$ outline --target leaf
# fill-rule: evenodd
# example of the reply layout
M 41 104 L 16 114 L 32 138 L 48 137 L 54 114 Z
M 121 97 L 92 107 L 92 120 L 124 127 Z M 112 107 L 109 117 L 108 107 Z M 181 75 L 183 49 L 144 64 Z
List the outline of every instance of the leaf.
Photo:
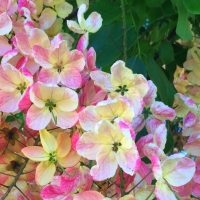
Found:
M 183 3 L 185 7 L 190 13 L 195 14 L 200 14 L 200 0 L 183 0 Z
M 165 147 L 164 152 L 167 153 L 172 150 L 173 150 L 174 145 L 174 141 L 173 136 L 171 130 L 170 123 L 167 119 L 166 123 L 167 129 L 167 141 Z
M 166 1 L 164 0 L 146 0 L 146 2 L 147 6 L 152 7 L 159 7 Z
M 176 4 L 178 11 L 178 21 L 176 31 L 177 35 L 180 36 L 181 39 L 185 41 L 186 40 L 192 40 L 192 34 L 190 29 L 190 25 L 188 19 L 188 12 L 183 4 L 182 0 L 172 0 L 175 6 Z
M 117 2 L 112 2 L 108 0 L 104 0 L 104 2 L 100 1 L 91 5 L 88 10 L 86 14 L 86 19 L 88 15 L 89 15 L 93 12 L 97 12 L 102 15 L 103 22 L 102 26 L 105 26 L 110 24 L 111 23 L 121 15 L 120 4 Z
M 179 67 L 183 67 L 183 63 L 186 61 L 187 53 L 188 50 L 185 48 L 183 48 L 183 46 L 177 43 L 176 43 L 172 45 L 174 50 L 174 59 L 176 63 Z
M 7 116 L 5 122 L 12 122 L 16 120 L 16 119 L 24 121 L 24 117 L 22 112 L 18 112 L 20 113 L 17 113 L 13 116 L 9 115 L 11 116 Z
M 128 58 L 127 61 L 126 66 L 131 69 L 132 69 L 133 73 L 140 74 L 141 74 L 145 77 L 147 77 L 147 73 L 145 65 L 142 60 L 141 60 L 137 57 L 130 57 L 132 58 Z
M 174 60 L 174 51 L 170 42 L 165 40 L 165 41 L 162 42 L 159 48 L 159 56 L 163 63 L 163 64 L 167 64 Z
M 113 64 L 122 53 L 123 52 L 122 41 L 122 24 L 116 23 L 115 23 L 100 29 L 97 33 L 90 36 L 90 41 L 89 46 L 94 48 L 97 54 L 97 62 L 96 64 L 98 68 L 100 68 Z M 135 43 L 137 38 L 137 34 L 135 30 L 132 26 L 127 26 L 126 30 L 127 36 L 127 50 L 131 48 Z
M 152 58 L 148 57 L 146 57 L 146 63 L 148 74 L 150 78 L 154 83 L 157 87 L 159 96 L 160 96 L 162 102 L 169 106 L 172 106 L 174 101 L 174 96 L 176 92 L 172 84 L 170 83 L 165 74 L 162 70 L 156 63 Z
M 16 113 L 15 115 L 11 116 L 11 115 L 6 117 L 5 122 L 12 122 L 18 120 L 20 120 L 21 123 L 19 129 L 22 130 L 23 130 L 23 129 L 25 122 L 24 116 L 22 112 L 18 112 L 20 113 Z

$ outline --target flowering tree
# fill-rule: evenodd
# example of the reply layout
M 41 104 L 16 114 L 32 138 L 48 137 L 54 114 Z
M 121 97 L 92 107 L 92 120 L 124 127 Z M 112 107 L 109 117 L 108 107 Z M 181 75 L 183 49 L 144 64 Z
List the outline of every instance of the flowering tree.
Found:
M 174 200 L 179 199 L 183 200 L 200 198 L 200 68 L 199 16 L 200 12 L 198 0 L 146 0 L 145 2 L 137 0 L 91 0 L 78 0 L 74 1 L 54 0 L 1 0 L 0 5 L 0 109 L 1 113 L 0 124 L 0 196 L 2 200 L 41 200 L 107 200 L 111 199 L 128 200 Z

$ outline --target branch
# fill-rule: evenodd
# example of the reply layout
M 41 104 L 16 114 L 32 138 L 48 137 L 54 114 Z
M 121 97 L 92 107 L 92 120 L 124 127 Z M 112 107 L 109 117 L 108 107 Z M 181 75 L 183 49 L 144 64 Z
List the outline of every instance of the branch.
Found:
M 5 200 L 8 195 L 14 186 L 15 188 L 16 186 L 16 184 L 18 180 L 21 175 L 22 173 L 23 175 L 23 170 L 24 170 L 29 160 L 28 158 L 24 158 L 25 162 L 24 162 L 15 178 L 15 179 L 12 183 L 8 188 L 8 189 L 4 195 L 2 196 L 1 200 Z M 38 136 L 34 144 L 35 147 L 39 142 L 40 138 L 39 136 Z

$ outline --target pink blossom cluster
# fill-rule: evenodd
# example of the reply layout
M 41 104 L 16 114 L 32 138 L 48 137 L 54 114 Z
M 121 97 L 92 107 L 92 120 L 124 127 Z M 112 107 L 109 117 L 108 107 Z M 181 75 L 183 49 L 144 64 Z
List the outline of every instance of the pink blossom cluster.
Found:
M 91 46 L 88 50 L 89 40 L 89 35 L 98 31 L 102 25 L 102 19 L 100 13 L 92 12 L 86 20 L 83 15 L 88 10 L 89 0 L 77 0 L 78 11 L 77 16 L 78 21 L 68 20 L 67 25 L 70 30 L 81 35 L 75 48 L 73 44 L 74 40 L 72 36 L 63 32 L 62 27 L 63 20 L 72 12 L 73 7 L 63 0 L 18 0 L 1 0 L 0 5 L 0 54 L 1 58 L 0 75 L 0 109 L 1 113 L 0 134 L 0 195 L 1 199 L 34 200 L 107 200 L 111 199 L 130 200 L 161 199 L 159 200 L 189 199 L 191 194 L 200 198 L 200 170 L 199 131 L 200 121 L 199 107 L 192 99 L 181 94 L 176 94 L 175 98 L 178 105 L 175 110 L 156 100 L 157 88 L 151 80 L 147 80 L 143 75 L 135 74 L 120 59 L 110 67 L 111 73 L 103 72 L 96 67 L 96 52 Z M 177 117 L 183 117 L 183 135 L 189 136 L 184 148 L 188 156 L 182 153 L 168 154 L 164 151 L 167 139 L 167 130 L 166 121 L 172 121 Z M 138 133 L 142 130 L 146 130 L 146 136 L 138 137 Z

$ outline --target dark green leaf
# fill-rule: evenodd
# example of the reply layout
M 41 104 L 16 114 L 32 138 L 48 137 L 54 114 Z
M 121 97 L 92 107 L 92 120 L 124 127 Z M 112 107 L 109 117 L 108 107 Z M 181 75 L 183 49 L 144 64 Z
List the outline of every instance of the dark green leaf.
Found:
M 193 14 L 200 14 L 200 0 L 183 0 L 183 3 L 188 11 Z
M 172 45 L 174 50 L 174 59 L 176 63 L 179 67 L 183 67 L 183 64 L 186 60 L 187 53 L 187 49 L 185 48 L 183 48 L 183 46 L 177 43 Z
M 145 77 L 147 77 L 147 74 L 145 65 L 142 60 L 141 60 L 137 57 L 130 57 L 132 58 L 128 58 L 127 61 L 126 66 L 131 69 L 132 69 L 133 73 L 140 74 L 141 74 Z
M 166 122 L 167 132 L 167 141 L 165 147 L 164 152 L 167 153 L 170 151 L 174 152 L 173 151 L 174 141 L 173 136 L 171 131 L 170 122 L 168 121 Z
M 160 96 L 162 102 L 169 106 L 172 106 L 174 101 L 174 96 L 176 92 L 173 86 L 168 80 L 164 72 L 163 71 L 156 63 L 152 58 L 146 57 L 146 63 L 148 74 L 150 78 L 154 83 L 157 87 L 159 96 Z
M 123 52 L 122 41 L 122 24 L 112 24 L 106 27 L 102 28 L 96 33 L 90 36 L 90 42 L 89 46 L 94 48 L 97 54 L 97 67 L 100 68 L 113 64 L 116 60 L 122 53 Z M 137 38 L 137 34 L 134 28 L 130 26 L 127 26 L 127 50 L 131 48 L 135 43 Z
M 88 15 L 89 15 L 93 12 L 97 12 L 101 15 L 103 19 L 103 23 L 102 26 L 105 26 L 110 24 L 111 23 L 121 15 L 120 4 L 117 2 L 112 2 L 108 0 L 104 0 L 103 4 L 102 1 L 95 3 L 91 6 L 89 8 L 86 14 L 86 19 Z
M 24 117 L 22 112 L 20 112 L 18 113 L 13 116 L 11 115 L 6 117 L 5 123 L 6 122 L 12 122 L 16 120 L 16 119 L 24 121 Z
M 165 0 L 146 0 L 146 2 L 147 6 L 152 7 L 159 7 L 163 4 Z
M 163 63 L 163 64 L 167 64 L 174 60 L 174 51 L 170 42 L 165 40 L 165 41 L 162 42 L 159 48 L 159 56 Z

